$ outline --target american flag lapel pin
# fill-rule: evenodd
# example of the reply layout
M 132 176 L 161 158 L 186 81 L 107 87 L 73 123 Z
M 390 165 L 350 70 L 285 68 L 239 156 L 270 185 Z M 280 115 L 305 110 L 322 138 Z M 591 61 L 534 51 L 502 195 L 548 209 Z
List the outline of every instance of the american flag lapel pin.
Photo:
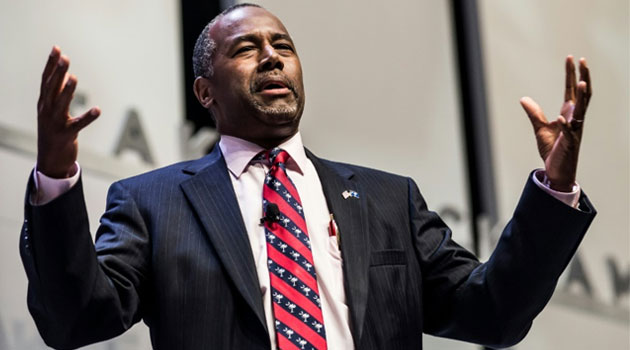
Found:
M 342 194 L 342 195 L 344 199 L 353 198 L 359 199 L 360 198 L 358 192 L 357 192 L 353 190 L 345 190 Z

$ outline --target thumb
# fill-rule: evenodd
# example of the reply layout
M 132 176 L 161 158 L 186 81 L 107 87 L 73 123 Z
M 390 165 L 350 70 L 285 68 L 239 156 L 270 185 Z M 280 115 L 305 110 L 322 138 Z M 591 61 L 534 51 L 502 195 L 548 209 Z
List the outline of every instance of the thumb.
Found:
M 529 97 L 524 97 L 520 99 L 520 104 L 527 114 L 536 132 L 540 128 L 548 124 L 548 122 L 541 108 L 534 100 Z
M 71 127 L 77 133 L 91 123 L 100 116 L 101 111 L 99 107 L 93 107 L 88 111 L 80 116 L 73 118 L 71 123 Z

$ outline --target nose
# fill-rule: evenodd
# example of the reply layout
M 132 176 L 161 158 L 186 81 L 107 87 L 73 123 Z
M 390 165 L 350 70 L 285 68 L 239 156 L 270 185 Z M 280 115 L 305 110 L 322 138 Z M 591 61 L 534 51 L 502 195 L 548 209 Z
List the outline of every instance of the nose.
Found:
M 283 70 L 284 64 L 280 56 L 272 45 L 266 45 L 262 52 L 262 56 L 259 63 L 259 71 L 270 71 L 276 69 Z

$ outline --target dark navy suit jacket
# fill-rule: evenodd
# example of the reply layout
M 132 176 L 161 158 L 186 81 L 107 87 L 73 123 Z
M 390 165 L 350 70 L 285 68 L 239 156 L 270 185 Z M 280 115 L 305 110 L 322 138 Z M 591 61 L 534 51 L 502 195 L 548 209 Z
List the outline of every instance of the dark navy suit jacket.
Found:
M 109 190 L 106 208 L 94 244 L 90 235 L 81 182 L 60 197 L 43 206 L 31 206 L 27 200 L 20 244 L 22 259 L 29 279 L 28 307 L 46 344 L 59 349 L 73 348 L 117 336 L 142 319 L 150 328 L 154 349 L 232 349 L 253 350 L 270 348 L 259 284 L 250 245 L 225 162 L 217 146 L 211 154 L 196 161 L 184 162 L 114 183 Z M 522 197 L 491 258 L 485 265 L 451 239 L 451 232 L 434 212 L 430 212 L 412 179 L 366 168 L 323 160 L 307 152 L 319 175 L 330 208 L 339 226 L 345 286 L 352 334 L 357 350 L 380 349 L 422 349 L 422 332 L 498 347 L 519 342 L 552 294 L 558 278 L 575 251 L 596 212 L 585 196 L 580 196 L 580 212 L 547 195 L 528 178 Z M 344 199 L 340 193 L 348 189 L 357 191 L 361 197 Z M 33 187 L 31 178 L 26 195 Z

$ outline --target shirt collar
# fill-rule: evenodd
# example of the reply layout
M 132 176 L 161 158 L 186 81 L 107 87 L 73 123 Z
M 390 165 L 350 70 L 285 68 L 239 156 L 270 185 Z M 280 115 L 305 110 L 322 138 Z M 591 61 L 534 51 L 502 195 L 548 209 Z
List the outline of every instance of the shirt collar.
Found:
M 253 157 L 265 149 L 258 145 L 253 143 L 233 136 L 226 135 L 222 135 L 218 145 L 224 157 L 228 168 L 233 175 L 238 179 L 244 171 L 245 172 Z M 294 170 L 303 175 L 303 168 L 307 161 L 306 154 L 303 145 L 300 132 L 297 133 L 279 146 L 281 148 L 288 152 L 290 158 L 286 165 L 290 169 Z

